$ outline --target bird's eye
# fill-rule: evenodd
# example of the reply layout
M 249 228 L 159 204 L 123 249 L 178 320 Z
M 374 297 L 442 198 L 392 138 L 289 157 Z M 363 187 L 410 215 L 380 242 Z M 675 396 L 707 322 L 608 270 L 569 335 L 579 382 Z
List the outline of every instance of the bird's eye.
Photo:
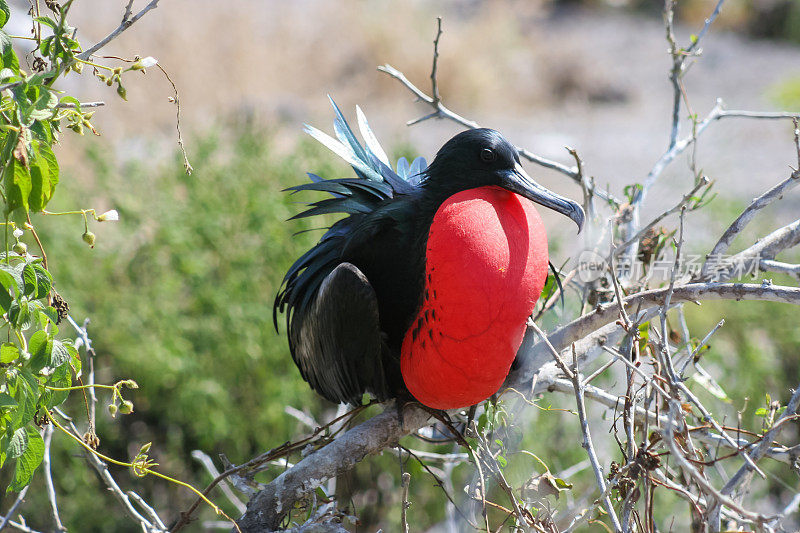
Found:
M 496 157 L 496 153 L 492 150 L 488 148 L 483 148 L 480 155 L 482 161 L 487 162 L 487 163 L 495 161 Z

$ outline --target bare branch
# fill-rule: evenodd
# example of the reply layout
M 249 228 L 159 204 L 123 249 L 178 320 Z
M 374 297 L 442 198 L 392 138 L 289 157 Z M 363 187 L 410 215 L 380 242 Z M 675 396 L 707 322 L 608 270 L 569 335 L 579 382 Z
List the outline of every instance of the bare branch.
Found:
M 93 453 L 84 453 L 84 457 L 89 464 L 97 473 L 112 495 L 119 501 L 123 508 L 130 517 L 139 524 L 143 531 L 147 533 L 166 533 L 167 529 L 152 507 L 148 506 L 139 497 L 137 503 L 149 509 L 149 514 L 155 519 L 152 521 L 145 517 L 133 506 L 131 497 L 120 489 L 110 472 L 107 464 Z M 70 429 L 77 438 L 80 438 L 80 434 L 73 422 L 69 420 Z
M 208 473 L 214 478 L 220 477 L 220 473 L 209 456 L 200 450 L 194 450 L 191 454 L 194 459 L 201 463 Z M 228 483 L 223 480 L 218 484 L 226 497 L 237 509 L 240 513 L 244 513 L 246 509 L 245 505 L 232 491 Z
M 243 531 L 262 531 L 276 528 L 280 520 L 296 501 L 331 477 L 347 471 L 366 456 L 395 445 L 400 437 L 425 425 L 429 416 L 427 412 L 409 405 L 403 412 L 403 424 L 400 423 L 397 411 L 391 407 L 382 413 L 351 429 L 329 444 L 300 461 L 271 482 L 248 503 L 246 513 L 238 522 Z
M 51 459 L 50 454 L 52 437 L 54 429 L 52 423 L 45 427 L 43 436 L 44 446 L 44 454 L 42 462 L 45 477 L 46 487 L 55 529 L 59 531 L 64 531 L 68 530 L 63 525 L 60 519 L 57 503 L 55 489 L 52 477 L 51 466 Z
M 707 275 L 717 281 L 724 281 L 729 279 L 738 272 L 742 273 L 754 271 L 760 265 L 761 261 L 773 259 L 779 253 L 800 244 L 800 219 L 776 230 L 764 237 L 748 248 L 728 258 L 724 261 L 716 263 L 709 267 Z
M 753 462 L 758 461 L 766 452 L 770 447 L 779 428 L 781 421 L 794 416 L 800 404 L 800 384 L 795 390 L 786 407 L 785 411 L 766 434 L 762 438 L 759 444 L 745 455 Z M 737 488 L 743 495 L 746 491 L 754 470 L 750 463 L 746 462 L 728 481 L 720 491 L 722 495 L 731 496 Z M 719 513 L 719 500 L 711 514 Z M 712 523 L 717 522 L 712 517 Z
M 755 216 L 759 211 L 773 202 L 782 198 L 784 194 L 800 183 L 800 171 L 794 171 L 789 178 L 779 183 L 771 189 L 753 200 L 750 204 L 725 231 L 714 246 L 709 254 L 701 272 L 701 277 L 706 278 L 709 270 L 717 258 L 726 252 L 737 235 L 741 233 L 747 225 Z
M 455 113 L 446 107 L 441 101 L 429 96 L 410 82 L 404 74 L 389 64 L 385 64 L 376 69 L 397 80 L 412 92 L 416 97 L 434 108 L 434 112 L 409 122 L 409 126 L 431 118 L 446 118 L 463 126 L 470 129 L 481 128 L 479 124 Z M 521 147 L 516 147 L 521 156 L 541 166 L 555 170 L 579 182 L 577 167 L 570 167 L 537 155 Z M 602 193 L 598 190 L 598 196 L 602 197 Z
M 767 259 L 762 259 L 759 264 L 759 269 L 763 271 L 769 271 L 792 275 L 800 277 L 800 264 L 793 264 Z
M 708 186 L 710 182 L 707 177 L 703 177 L 690 192 L 683 196 L 681 200 L 673 207 L 663 212 L 650 221 L 647 225 L 641 228 L 637 233 L 622 244 L 616 247 L 612 252 L 612 256 L 616 257 L 626 250 L 640 239 L 651 229 L 668 216 L 672 214 L 680 211 L 690 203 L 699 190 L 706 186 Z
M 79 104 L 69 103 L 58 103 L 55 107 L 59 109 L 94 108 L 105 106 L 105 102 L 101 101 L 95 101 L 93 102 L 84 102 Z
M 1 531 L 10 524 L 10 519 L 24 500 L 26 494 L 30 485 L 27 485 L 20 491 L 17 497 L 7 512 L 5 516 L 0 521 L 0 531 Z
M 591 463 L 595 476 L 595 480 L 600 490 L 604 495 L 602 500 L 615 531 L 622 532 L 620 523 L 610 499 L 607 493 L 607 488 L 605 480 L 605 476 L 600 465 L 593 445 L 586 412 L 584 397 L 584 385 L 581 381 L 578 366 L 577 356 L 573 344 L 573 356 L 572 375 L 571 379 L 575 393 L 577 410 L 583 436 L 583 441 L 582 446 L 586 451 Z M 553 355 L 557 362 L 561 361 L 557 352 L 553 349 Z M 544 337 L 544 333 L 536 327 L 537 332 Z
M 705 427 L 687 427 L 694 438 L 715 448 L 720 448 L 738 451 L 750 450 L 759 444 L 750 442 L 744 439 L 736 439 L 732 445 L 720 435 L 709 432 Z M 597 386 L 585 385 L 585 397 L 592 401 L 612 409 L 618 409 L 624 402 L 624 398 L 609 393 Z M 655 412 L 636 405 L 634 413 L 637 420 L 651 424 L 662 429 L 657 430 L 660 434 L 666 425 L 672 423 L 666 415 L 660 415 Z M 771 446 L 763 452 L 765 456 L 777 461 L 787 464 L 791 464 L 793 459 L 792 453 L 787 448 L 776 446 Z M 571 381 L 564 379 L 556 379 L 547 388 L 547 392 L 555 392 L 572 395 L 574 391 Z M 560 477 L 568 477 L 564 475 L 559 474 Z
M 709 483 L 705 476 L 698 472 L 696 468 L 686 459 L 676 443 L 673 424 L 666 424 L 664 431 L 664 441 L 670 451 L 671 457 L 677 462 L 681 469 L 686 474 L 712 498 L 734 510 L 741 516 L 750 521 L 761 524 L 770 521 L 774 517 L 767 517 L 757 513 L 744 509 L 730 498 L 722 494 Z M 670 418 L 675 421 L 678 417 L 681 409 L 679 402 L 673 399 L 669 401 L 669 408 Z
M 151 0 L 144 8 L 131 17 L 132 1 L 128 2 L 121 22 L 119 26 L 100 41 L 88 49 L 76 56 L 79 60 L 86 60 L 121 34 L 142 17 L 149 11 L 157 7 L 159 0 Z
M 410 506 L 408 499 L 408 495 L 411 475 L 407 472 L 404 472 L 402 476 L 401 488 L 402 492 L 401 507 L 401 530 L 405 533 L 409 533 L 409 529 L 407 519 L 407 510 Z

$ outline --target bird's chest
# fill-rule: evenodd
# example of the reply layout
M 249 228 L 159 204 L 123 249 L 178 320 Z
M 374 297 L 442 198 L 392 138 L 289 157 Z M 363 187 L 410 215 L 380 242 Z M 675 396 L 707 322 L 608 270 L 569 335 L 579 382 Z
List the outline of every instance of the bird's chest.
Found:
M 401 363 L 404 380 L 411 393 L 423 403 L 432 407 L 443 408 L 461 407 L 482 401 L 495 392 L 505 377 L 522 340 L 526 320 L 534 308 L 546 277 L 548 261 L 547 242 L 541 219 L 531 203 L 515 194 L 495 187 L 483 187 L 452 195 L 438 210 L 430 227 L 426 249 L 425 282 L 422 304 L 403 341 Z

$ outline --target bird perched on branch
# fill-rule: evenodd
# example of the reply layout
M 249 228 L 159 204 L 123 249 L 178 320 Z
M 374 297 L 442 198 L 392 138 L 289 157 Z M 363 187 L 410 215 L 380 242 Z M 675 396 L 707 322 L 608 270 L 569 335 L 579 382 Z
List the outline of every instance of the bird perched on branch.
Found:
M 291 354 L 306 382 L 330 401 L 360 404 L 366 392 L 380 400 L 412 397 L 429 408 L 446 409 L 475 405 L 496 393 L 509 371 L 523 338 L 525 326 L 545 283 L 549 261 L 545 229 L 533 202 L 568 216 L 581 228 L 585 216 L 580 205 L 537 184 L 523 171 L 517 151 L 498 131 L 476 128 L 457 134 L 442 147 L 428 167 L 421 157 L 410 164 L 401 157 L 394 171 L 359 107 L 356 112 L 364 146 L 358 141 L 334 101 L 336 139 L 308 125 L 306 131 L 352 166 L 357 177 L 326 179 L 309 173 L 311 182 L 286 189 L 292 191 L 319 191 L 330 194 L 293 219 L 334 212 L 347 215 L 332 225 L 316 245 L 298 259 L 287 272 L 274 304 L 275 326 L 279 312 L 285 313 Z

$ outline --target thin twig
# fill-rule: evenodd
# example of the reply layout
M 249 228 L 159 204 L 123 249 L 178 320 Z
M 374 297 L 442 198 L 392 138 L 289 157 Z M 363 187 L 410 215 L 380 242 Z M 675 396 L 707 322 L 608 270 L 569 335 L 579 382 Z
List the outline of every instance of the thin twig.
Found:
M 76 55 L 77 58 L 84 61 L 89 59 L 95 53 L 117 37 L 142 17 L 149 11 L 157 7 L 159 0 L 151 0 L 144 8 L 131 17 L 131 13 L 132 1 L 127 4 L 123 18 L 119 26 L 100 41 L 80 54 Z
M 697 441 L 706 443 L 712 446 L 737 451 L 752 449 L 756 444 L 743 439 L 736 439 L 732 445 L 722 437 L 714 433 L 710 433 L 702 427 L 687 427 Z M 585 398 L 611 409 L 616 409 L 625 399 L 609 393 L 597 386 L 585 385 Z M 660 415 L 652 410 L 648 410 L 640 406 L 635 406 L 634 413 L 637 420 L 650 423 L 660 427 L 659 433 L 663 433 L 663 427 L 672 422 L 664 415 Z M 772 446 L 763 454 L 771 459 L 787 464 L 792 463 L 792 455 L 787 449 L 777 446 Z M 574 391 L 571 380 L 557 379 L 548 386 L 548 391 L 572 395 Z M 662 390 L 664 397 L 668 396 L 667 392 Z M 559 477 L 565 477 L 560 474 Z
M 106 463 L 102 460 L 92 453 L 84 453 L 84 457 L 89 464 L 97 473 L 112 495 L 119 501 L 126 513 L 138 523 L 145 532 L 150 533 L 165 533 L 167 529 L 161 520 L 152 522 L 141 514 L 133 505 L 129 496 L 121 490 L 111 474 Z M 73 435 L 80 439 L 80 434 L 73 422 L 70 420 L 69 425 Z
M 679 465 L 685 474 L 686 474 L 712 498 L 734 510 L 742 517 L 753 522 L 761 524 L 772 520 L 774 517 L 767 517 L 760 514 L 745 509 L 739 505 L 730 498 L 722 494 L 709 483 L 705 476 L 698 472 L 698 470 L 686 459 L 676 443 L 673 424 L 667 424 L 664 430 L 665 438 L 664 440 L 670 451 L 670 455 Z M 669 409 L 670 417 L 673 421 L 677 420 L 681 411 L 680 402 L 674 399 L 669 401 Z
M 725 321 L 726 320 L 722 319 L 717 324 L 702 340 L 692 351 L 687 357 L 683 364 L 679 373 L 682 376 L 684 373 L 688 364 L 694 361 L 697 355 L 702 348 L 707 345 L 711 337 L 724 325 Z
M 749 452 L 744 455 L 753 462 L 758 461 L 766 452 L 770 447 L 782 421 L 794 416 L 800 404 L 800 385 L 798 385 L 788 403 L 785 410 L 776 422 L 770 429 L 761 439 L 760 443 Z M 728 496 L 732 495 L 737 488 L 742 495 L 747 491 L 747 487 L 751 479 L 754 470 L 749 462 L 746 462 L 728 481 L 721 490 L 721 494 Z M 719 513 L 719 501 L 714 507 L 714 512 Z
M 437 72 L 439 52 L 439 43 L 442 33 L 442 17 L 437 15 L 437 33 L 434 42 L 434 48 L 432 66 L 431 75 L 430 75 L 432 90 L 432 96 L 433 104 L 438 104 L 441 100 L 438 87 Z
M 59 109 L 74 109 L 78 108 L 82 109 L 87 108 L 95 108 L 105 106 L 105 101 L 94 101 L 92 102 L 85 102 L 76 104 L 74 103 L 58 103 L 55 107 Z
M 573 344 L 573 361 L 572 368 L 568 368 L 548 339 L 546 342 L 557 364 L 564 373 L 568 375 L 573 384 L 579 419 L 583 436 L 582 446 L 585 450 L 591 462 L 595 476 L 595 480 L 603 496 L 602 500 L 615 531 L 622 532 L 620 523 L 609 497 L 606 493 L 607 489 L 604 475 L 598 459 L 592 442 L 591 435 L 585 410 L 584 393 L 585 385 L 581 383 L 575 349 Z M 542 339 L 547 339 L 546 334 L 534 323 L 530 320 L 529 324 Z
M 220 473 L 209 456 L 200 450 L 195 450 L 190 454 L 194 459 L 201 463 L 208 473 L 214 478 L 220 477 Z M 246 505 L 233 493 L 228 483 L 224 481 L 219 483 L 220 488 L 225 496 L 240 513 L 244 513 L 246 509 Z
M 28 485 L 21 489 L 17 497 L 5 515 L 0 522 L 0 532 L 9 524 L 11 518 L 23 501 L 28 490 L 31 485 Z
M 793 264 L 767 259 L 762 259 L 759 263 L 759 270 L 767 272 L 768 271 L 776 272 L 800 277 L 800 264 Z
M 729 226 L 718 240 L 708 255 L 701 271 L 701 278 L 704 279 L 708 277 L 709 270 L 716 264 L 720 262 L 720 257 L 726 252 L 737 235 L 739 235 L 759 211 L 773 202 L 782 198 L 784 194 L 800 183 L 800 171 L 796 170 L 786 179 L 782 181 L 766 192 L 753 200 Z
M 177 87 L 167 72 L 159 62 L 156 66 L 160 69 L 172 87 L 174 95 L 173 99 L 176 106 L 176 119 L 177 141 L 183 157 L 184 167 L 186 174 L 191 175 L 193 171 L 193 168 L 189 161 L 182 137 L 181 126 L 181 106 L 179 93 Z
M 407 471 L 402 474 L 401 487 L 402 496 L 401 505 L 401 530 L 405 533 L 409 533 L 409 528 L 407 518 L 407 510 L 411 505 L 408 500 L 408 496 L 411 476 Z
M 612 257 L 617 257 L 635 243 L 639 241 L 646 233 L 668 216 L 672 214 L 680 211 L 690 203 L 695 198 L 698 191 L 704 187 L 709 185 L 710 181 L 707 177 L 703 176 L 699 182 L 694 186 L 692 190 L 685 194 L 677 204 L 663 212 L 651 220 L 648 224 L 643 227 L 634 235 L 620 245 L 615 247 L 612 253 Z
M 51 469 L 51 443 L 54 429 L 52 425 L 48 424 L 45 428 L 43 437 L 44 445 L 44 454 L 42 462 L 45 478 L 46 487 L 55 529 L 59 531 L 67 531 L 63 525 L 60 518 L 57 504 L 55 488 L 53 481 Z

